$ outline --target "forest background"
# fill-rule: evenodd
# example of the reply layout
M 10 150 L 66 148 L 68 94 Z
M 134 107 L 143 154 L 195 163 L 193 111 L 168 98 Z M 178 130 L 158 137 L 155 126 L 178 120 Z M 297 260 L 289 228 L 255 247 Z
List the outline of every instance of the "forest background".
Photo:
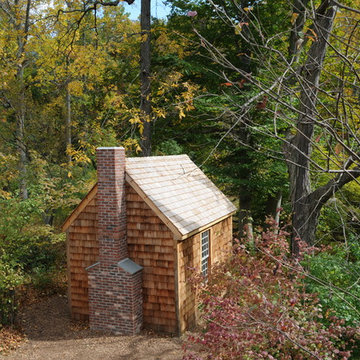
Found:
M 187 154 L 239 207 L 235 227 L 236 234 L 249 246 L 247 256 L 252 257 L 264 239 L 263 231 L 270 228 L 265 218 L 271 215 L 280 226 L 289 226 L 285 238 L 288 249 L 281 248 L 282 254 L 302 267 L 301 283 L 306 294 L 317 294 L 322 316 L 321 326 L 329 330 L 329 311 L 337 316 L 347 326 L 357 327 L 360 319 L 360 251 L 359 234 L 360 220 L 359 154 L 360 68 L 359 1 L 233 1 L 229 0 L 195 1 L 169 0 L 172 11 L 166 20 L 152 18 L 150 32 L 142 30 L 139 21 L 130 21 L 120 1 L 79 1 L 1 0 L 0 5 L 0 293 L 1 324 L 12 323 L 16 306 L 16 290 L 30 286 L 46 292 L 57 291 L 65 273 L 65 236 L 60 229 L 63 221 L 96 181 L 95 149 L 99 146 L 125 146 L 128 156 Z M 145 42 L 152 43 L 147 55 L 152 62 L 146 88 L 140 65 L 140 48 Z M 278 227 L 271 230 L 271 241 L 282 244 Z M 300 238 L 312 250 L 302 257 Z M 308 300 L 302 297 L 301 303 L 304 310 Z

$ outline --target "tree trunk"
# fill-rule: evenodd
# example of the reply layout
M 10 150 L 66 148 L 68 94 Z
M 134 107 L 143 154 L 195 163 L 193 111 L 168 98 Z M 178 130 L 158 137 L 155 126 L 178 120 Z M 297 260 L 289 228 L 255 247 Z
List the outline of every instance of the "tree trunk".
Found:
M 19 89 L 18 108 L 16 116 L 17 120 L 17 129 L 16 133 L 17 139 L 17 148 L 19 156 L 19 190 L 21 199 L 26 200 L 28 197 L 27 183 L 26 179 L 27 173 L 27 167 L 26 169 L 27 160 L 25 140 L 25 129 L 26 107 L 26 90 L 24 80 L 24 70 L 26 62 L 23 58 L 25 51 L 25 47 L 27 40 L 29 28 L 29 23 L 31 0 L 27 0 L 24 21 L 23 25 L 19 16 L 15 23 L 15 27 L 18 33 L 17 38 L 18 49 L 16 55 L 19 62 L 16 77 L 18 83 Z M 14 5 L 20 8 L 17 10 L 21 12 L 19 0 L 16 0 Z
M 239 208 L 240 206 L 239 214 L 239 233 L 241 238 L 244 234 L 248 241 L 253 241 L 253 228 L 252 223 L 253 223 L 251 215 L 251 196 L 250 192 L 245 190 L 245 188 L 243 192 L 240 188 L 239 203 Z
M 269 196 L 267 200 L 266 207 L 266 214 L 267 216 L 271 216 L 274 220 L 277 226 L 279 226 L 280 222 L 281 207 L 282 203 L 282 199 L 283 195 L 282 196 L 282 191 L 278 191 L 274 196 Z M 276 229 L 275 232 L 278 233 L 278 229 Z
M 17 119 L 17 129 L 16 133 L 17 137 L 17 148 L 19 156 L 19 176 L 20 174 L 19 183 L 19 190 L 21 199 L 25 200 L 28 199 L 27 180 L 26 182 L 27 170 L 26 166 L 27 162 L 26 148 L 24 140 L 25 123 L 26 109 L 25 99 L 26 99 L 24 83 L 23 74 L 24 69 L 22 63 L 17 73 L 17 79 L 19 83 L 20 88 Z
M 299 51 L 299 40 L 301 40 L 300 34 L 303 30 L 306 19 L 305 14 L 306 16 L 306 8 L 309 0 L 294 0 L 292 9 L 293 13 L 293 16 L 297 16 L 296 20 L 294 21 L 292 30 L 290 34 L 289 45 L 288 52 L 290 57 L 296 55 Z
M 299 254 L 299 241 L 301 240 L 310 245 L 314 245 L 315 235 L 317 227 L 320 212 L 320 208 L 312 201 L 311 201 L 309 195 L 302 198 L 304 199 L 299 199 L 294 203 L 292 205 L 292 209 L 293 213 L 292 220 L 293 232 L 291 242 L 291 250 L 293 255 L 298 256 Z
M 66 87 L 66 150 L 69 151 L 72 144 L 71 127 L 71 96 L 69 90 L 69 86 L 67 82 Z M 68 162 L 71 163 L 72 159 L 70 154 L 68 154 Z
M 280 225 L 280 218 L 282 202 L 282 198 L 283 196 L 281 191 L 280 190 L 277 194 L 275 210 L 275 214 L 274 218 L 275 222 L 279 228 Z M 276 233 L 278 233 L 278 230 L 276 230 Z
M 71 74 L 69 70 L 70 62 L 70 56 L 69 52 L 66 56 L 66 75 L 65 90 L 65 138 L 66 152 L 68 159 L 68 164 L 70 165 L 72 161 L 72 158 L 69 152 L 72 144 L 71 121 L 72 123 L 71 114 L 71 96 L 69 88 L 69 84 L 71 81 Z M 66 1 L 66 4 L 68 11 L 72 11 L 73 7 L 71 2 Z M 67 24 L 67 31 L 71 33 L 71 23 L 68 19 Z M 84 35 L 81 41 L 85 47 Z M 86 84 L 86 81 L 83 82 Z
M 321 4 L 316 13 L 316 18 L 314 22 L 314 28 L 317 34 L 317 40 L 313 42 L 307 55 L 307 59 L 303 69 L 302 88 L 300 99 L 300 114 L 297 120 L 295 135 L 290 140 L 285 150 L 289 174 L 293 219 L 292 251 L 296 257 L 299 253 L 299 238 L 310 245 L 314 243 L 315 234 L 318 217 L 321 207 L 318 198 L 311 193 L 311 186 L 309 169 L 310 167 L 309 161 L 312 152 L 311 145 L 316 117 L 316 107 L 318 92 L 319 80 L 326 52 L 327 45 L 332 28 L 336 12 L 336 8 L 330 5 L 330 1 L 324 0 Z
M 151 156 L 151 136 L 152 132 L 151 111 L 151 102 L 150 98 L 151 94 L 150 73 L 151 60 L 150 37 L 151 37 L 150 28 L 150 0 L 141 0 L 141 33 L 142 35 L 140 53 L 140 69 L 141 91 L 140 111 L 143 128 L 142 139 L 141 137 L 140 145 L 142 150 L 143 156 Z

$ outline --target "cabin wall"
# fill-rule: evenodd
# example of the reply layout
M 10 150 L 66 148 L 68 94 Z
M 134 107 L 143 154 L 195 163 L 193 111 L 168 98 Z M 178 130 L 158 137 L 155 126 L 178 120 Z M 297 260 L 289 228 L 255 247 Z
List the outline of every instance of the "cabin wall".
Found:
M 70 309 L 73 318 L 83 320 L 87 320 L 89 317 L 88 290 L 88 272 L 84 269 L 98 261 L 99 253 L 99 247 L 97 237 L 97 229 L 98 225 L 97 214 L 96 198 L 93 198 L 70 226 L 68 230 L 67 242 L 68 268 L 69 296 Z
M 179 320 L 180 332 L 182 332 L 196 325 L 197 317 L 197 310 L 195 294 L 188 280 L 193 276 L 193 269 L 200 270 L 201 260 L 201 233 L 198 233 L 182 241 L 179 241 L 177 245 L 178 271 L 178 286 Z M 230 255 L 232 244 L 232 216 L 229 217 L 210 227 L 210 254 L 209 258 L 210 266 L 218 262 L 224 261 Z
M 212 265 L 217 262 L 221 262 L 226 260 L 231 252 L 232 248 L 233 240 L 233 231 L 232 216 L 231 216 L 212 226 L 210 238 L 211 252 L 210 260 Z
M 200 233 L 176 243 L 170 230 L 139 196 L 131 186 L 126 184 L 127 237 L 129 256 L 132 260 L 143 267 L 143 324 L 145 328 L 149 328 L 159 332 L 176 333 L 181 332 L 194 326 L 196 322 L 196 307 L 195 296 L 188 281 L 193 273 L 191 268 L 200 268 L 201 255 L 200 240 Z M 83 210 L 69 228 L 67 244 L 68 260 L 69 299 L 72 316 L 76 319 L 87 320 L 89 316 L 88 291 L 88 274 L 85 268 L 97 262 L 99 258 L 99 249 L 97 237 L 98 230 L 96 196 Z M 210 227 L 210 264 L 226 259 L 231 249 L 232 241 L 232 218 L 231 216 Z
M 159 332 L 178 333 L 175 300 L 175 242 L 173 238 L 173 234 L 168 228 L 135 191 L 130 185 L 126 185 L 127 229 L 127 237 L 129 256 L 132 260 L 143 267 L 143 324 L 145 328 L 149 328 Z
M 132 188 L 128 184 L 126 188 L 127 216 L 127 237 L 129 256 L 133 261 L 144 267 L 143 274 L 143 324 L 145 328 L 150 328 L 160 332 L 178 333 L 175 300 L 175 242 L 173 238 L 173 234 Z M 67 247 L 68 257 L 69 298 L 71 311 L 73 318 L 87 320 L 89 316 L 88 293 L 88 274 L 85 268 L 97 262 L 99 258 L 99 248 L 97 238 L 98 223 L 97 218 L 96 199 L 93 199 L 77 217 L 68 230 L 68 243 Z

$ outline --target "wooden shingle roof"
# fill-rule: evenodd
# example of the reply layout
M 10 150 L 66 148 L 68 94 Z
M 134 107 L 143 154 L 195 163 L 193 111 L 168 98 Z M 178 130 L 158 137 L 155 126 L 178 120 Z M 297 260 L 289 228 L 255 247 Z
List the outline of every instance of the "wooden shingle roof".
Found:
M 175 235 L 176 239 L 184 239 L 197 232 L 201 231 L 234 213 L 237 209 L 226 197 L 189 158 L 187 155 L 174 155 L 172 156 L 158 156 L 148 157 L 126 158 L 126 180 Z M 65 232 L 90 201 L 97 195 L 97 183 L 63 224 L 62 229 Z
M 206 176 L 190 159 L 187 155 L 175 155 L 173 156 L 162 156 L 152 157 L 130 158 L 126 158 L 126 172 L 127 180 L 135 189 L 140 191 L 158 210 L 157 212 L 162 214 L 161 218 L 165 217 L 171 224 L 171 228 L 175 227 L 181 238 L 187 237 L 192 233 L 224 218 L 233 213 L 237 209 L 226 197 Z

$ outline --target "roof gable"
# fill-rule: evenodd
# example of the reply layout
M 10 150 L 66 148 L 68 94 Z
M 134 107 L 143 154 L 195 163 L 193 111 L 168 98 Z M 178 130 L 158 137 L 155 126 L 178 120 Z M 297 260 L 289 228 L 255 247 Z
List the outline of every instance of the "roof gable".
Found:
M 161 214 L 167 218 L 183 237 L 193 232 L 225 217 L 233 213 L 237 209 L 225 196 L 206 176 L 190 159 L 187 155 L 177 155 L 173 156 L 146 157 L 138 158 L 126 158 L 126 173 L 130 180 L 137 185 L 150 201 L 154 204 Z

